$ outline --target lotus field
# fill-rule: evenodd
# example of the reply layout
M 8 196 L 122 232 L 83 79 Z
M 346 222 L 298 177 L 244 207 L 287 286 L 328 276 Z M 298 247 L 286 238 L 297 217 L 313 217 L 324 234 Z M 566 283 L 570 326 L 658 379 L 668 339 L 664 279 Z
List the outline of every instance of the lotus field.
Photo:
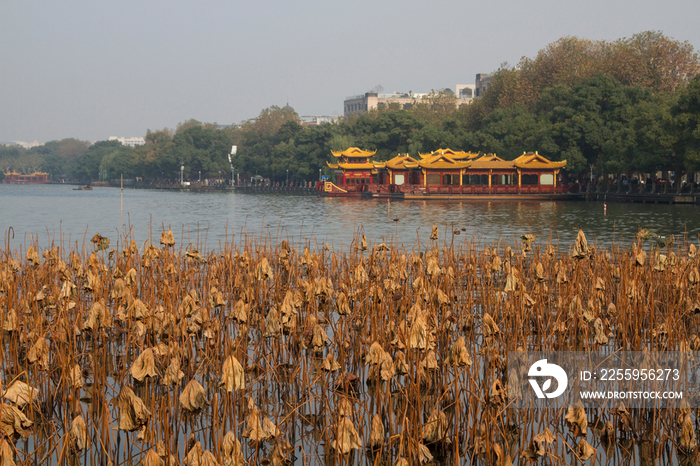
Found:
M 514 408 L 512 400 L 530 386 L 517 384 L 506 362 L 510 351 L 700 351 L 700 279 L 696 246 L 690 238 L 662 238 L 642 230 L 631 245 L 595 248 L 580 230 L 574 244 L 560 245 L 529 235 L 491 245 L 469 240 L 462 232 L 433 228 L 432 235 L 410 249 L 390 243 L 372 243 L 359 233 L 349 249 L 309 241 L 299 244 L 244 235 L 210 248 L 203 241 L 177 244 L 171 230 L 163 231 L 159 242 L 138 244 L 129 233 L 112 241 L 99 235 L 71 246 L 6 241 L 0 252 L 0 325 L 2 344 L 0 367 L 0 465 L 277 465 L 564 464 L 697 464 L 695 409 L 633 410 L 620 403 L 596 411 L 573 405 L 558 411 Z

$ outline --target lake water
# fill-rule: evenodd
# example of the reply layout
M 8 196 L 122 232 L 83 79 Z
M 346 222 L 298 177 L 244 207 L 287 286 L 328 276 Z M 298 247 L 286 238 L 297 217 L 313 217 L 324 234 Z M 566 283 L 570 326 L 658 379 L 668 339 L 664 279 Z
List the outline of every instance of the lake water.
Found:
M 540 240 L 569 245 L 581 226 L 589 239 L 607 245 L 612 242 L 629 243 L 639 228 L 647 228 L 660 235 L 687 235 L 694 238 L 700 233 L 700 210 L 698 206 L 653 204 L 608 204 L 605 216 L 602 203 L 575 201 L 398 201 L 326 198 L 265 194 L 206 193 L 126 189 L 122 194 L 118 188 L 96 188 L 91 191 L 75 191 L 72 186 L 54 185 L 0 185 L 0 228 L 4 235 L 3 248 L 9 241 L 12 248 L 28 243 L 34 234 L 42 248 L 51 244 L 80 245 L 98 232 L 112 240 L 112 247 L 130 229 L 140 245 L 151 236 L 157 244 L 163 227 L 172 229 L 178 244 L 198 243 L 201 250 L 217 249 L 219 242 L 266 237 L 273 241 L 329 243 L 336 249 L 347 249 L 355 237 L 363 234 L 371 241 L 399 242 L 409 250 L 427 241 L 433 224 L 439 226 L 441 239 L 448 242 L 466 240 L 489 244 L 499 241 L 514 243 L 521 234 L 534 233 Z M 452 237 L 453 230 L 459 230 L 461 235 Z

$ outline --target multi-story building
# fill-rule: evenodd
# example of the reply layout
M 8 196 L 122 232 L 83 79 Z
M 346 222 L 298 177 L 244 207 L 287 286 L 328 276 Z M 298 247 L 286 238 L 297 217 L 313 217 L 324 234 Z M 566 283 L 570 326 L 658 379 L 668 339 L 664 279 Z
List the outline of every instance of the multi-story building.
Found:
M 491 85 L 492 76 L 487 73 L 480 73 L 476 75 L 475 88 L 475 92 L 474 97 L 478 98 L 479 97 L 483 96 L 484 93 Z
M 119 141 L 123 145 L 128 146 L 132 148 L 136 146 L 145 144 L 145 139 L 142 137 L 132 137 L 128 138 L 111 136 L 113 137 L 109 137 L 109 141 L 115 140 Z
M 424 93 L 416 93 L 410 92 L 406 93 L 396 92 L 392 94 L 382 94 L 375 92 L 368 92 L 364 94 L 347 97 L 344 102 L 344 116 L 346 117 L 355 114 L 364 114 L 371 110 L 379 108 L 386 105 L 395 104 L 399 105 L 402 109 L 407 109 L 417 103 L 430 98 L 430 94 Z M 457 94 L 456 107 L 470 103 L 471 98 L 461 98 Z M 470 85 L 462 85 L 467 87 Z

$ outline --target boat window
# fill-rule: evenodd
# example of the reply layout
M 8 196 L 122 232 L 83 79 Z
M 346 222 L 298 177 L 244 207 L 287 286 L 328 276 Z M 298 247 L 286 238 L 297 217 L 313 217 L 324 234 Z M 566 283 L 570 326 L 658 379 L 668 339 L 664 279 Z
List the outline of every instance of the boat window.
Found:
M 403 185 L 405 182 L 405 175 L 403 174 L 398 174 L 394 176 L 394 184 L 399 185 Z
M 544 174 L 540 175 L 540 184 L 543 185 L 553 185 L 554 183 L 554 179 L 553 174 L 549 173 L 550 174 Z
M 427 185 L 440 185 L 440 183 L 441 179 L 439 174 L 427 174 Z

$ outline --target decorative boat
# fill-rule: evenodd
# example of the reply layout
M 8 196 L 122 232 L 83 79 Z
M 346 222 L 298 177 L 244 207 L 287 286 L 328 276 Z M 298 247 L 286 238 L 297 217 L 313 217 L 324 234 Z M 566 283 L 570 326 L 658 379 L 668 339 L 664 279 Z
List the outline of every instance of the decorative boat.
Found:
M 461 199 L 468 198 L 491 199 L 528 199 L 561 198 L 567 194 L 569 186 L 563 186 L 558 180 L 560 171 L 566 166 L 566 161 L 553 162 L 535 152 L 524 153 L 513 161 L 507 161 L 492 154 L 482 155 L 475 153 L 442 149 L 426 154 L 419 154 L 420 159 L 415 159 L 407 154 L 400 154 L 385 163 L 369 161 L 377 153 L 352 147 L 344 151 L 332 153 L 337 163 L 328 163 L 329 168 L 333 169 L 333 181 L 319 182 L 317 188 L 320 196 L 341 197 L 375 197 L 414 199 Z

